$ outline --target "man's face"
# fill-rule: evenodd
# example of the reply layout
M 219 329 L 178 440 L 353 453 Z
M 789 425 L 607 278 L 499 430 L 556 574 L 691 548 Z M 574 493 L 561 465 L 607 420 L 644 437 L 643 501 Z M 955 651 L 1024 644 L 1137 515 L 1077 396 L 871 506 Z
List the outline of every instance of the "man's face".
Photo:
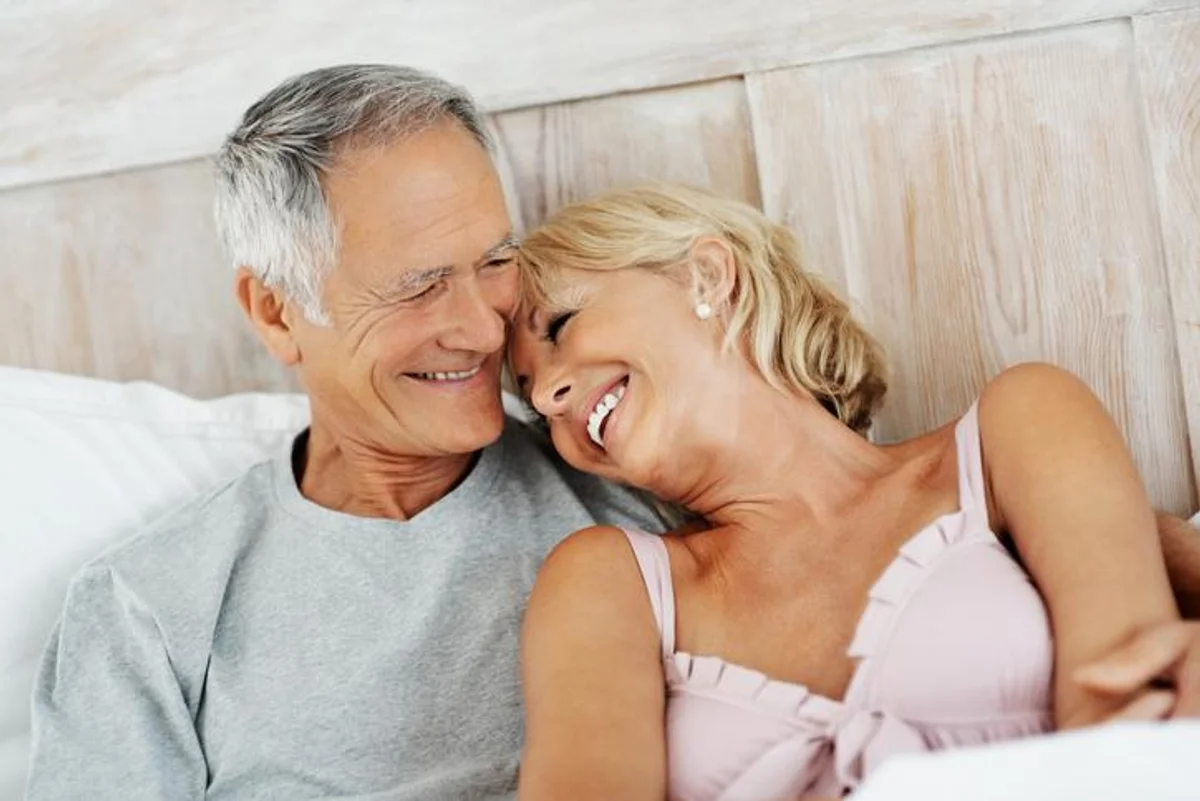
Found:
M 499 180 L 487 152 L 463 127 L 447 122 L 392 146 L 344 152 L 325 179 L 325 192 L 340 238 L 335 266 L 325 284 L 323 300 L 332 325 L 320 328 L 293 314 L 292 331 L 299 350 L 301 375 L 313 405 L 314 420 L 343 442 L 386 461 L 389 456 L 434 456 L 471 453 L 497 439 L 503 426 L 500 378 L 506 327 L 516 297 L 517 277 L 511 228 Z

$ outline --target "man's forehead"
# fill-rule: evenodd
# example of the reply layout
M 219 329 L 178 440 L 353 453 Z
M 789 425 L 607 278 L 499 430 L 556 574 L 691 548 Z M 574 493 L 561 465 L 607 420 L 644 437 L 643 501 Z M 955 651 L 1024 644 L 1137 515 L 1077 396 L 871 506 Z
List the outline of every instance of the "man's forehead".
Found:
M 422 206 L 436 211 L 443 205 L 494 199 L 494 195 L 503 193 L 496 167 L 490 155 L 469 133 L 455 125 L 437 126 L 390 143 L 343 149 L 325 172 L 324 181 L 334 198 L 342 204 L 378 208 L 380 199 L 396 204 L 416 206 L 409 211 L 418 212 Z
M 397 204 L 372 210 L 365 215 L 341 218 L 339 228 L 345 245 L 362 254 L 380 254 L 390 259 L 416 263 L 463 261 L 481 258 L 491 249 L 499 247 L 511 233 L 512 226 L 506 210 L 487 203 L 469 204 L 449 204 L 444 208 L 416 204 L 410 209 Z
M 387 146 L 347 151 L 325 176 L 330 211 L 338 222 L 340 240 L 349 251 L 366 256 L 377 255 L 434 266 L 436 262 L 477 258 L 512 228 L 502 189 L 491 158 L 467 133 L 452 127 L 440 127 Z

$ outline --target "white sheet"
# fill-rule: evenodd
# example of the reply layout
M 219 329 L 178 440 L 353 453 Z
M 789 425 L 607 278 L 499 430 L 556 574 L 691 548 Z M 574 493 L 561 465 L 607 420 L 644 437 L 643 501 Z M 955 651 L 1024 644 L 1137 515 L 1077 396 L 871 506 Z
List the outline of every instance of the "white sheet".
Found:
M 1200 722 L 1175 722 L 1156 724 L 1120 724 L 997 745 L 896 758 L 885 763 L 852 797 L 854 801 L 1107 801 L 1200 801 Z

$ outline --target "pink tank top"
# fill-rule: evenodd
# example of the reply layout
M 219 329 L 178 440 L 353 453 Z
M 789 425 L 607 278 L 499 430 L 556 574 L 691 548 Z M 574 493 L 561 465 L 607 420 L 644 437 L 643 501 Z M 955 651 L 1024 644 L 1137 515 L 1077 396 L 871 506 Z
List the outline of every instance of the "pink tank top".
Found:
M 626 532 L 646 584 L 662 638 L 667 704 L 668 797 L 682 801 L 756 801 L 799 798 L 803 794 L 838 796 L 853 789 L 888 756 L 1022 737 L 1050 731 L 1054 653 L 1047 611 L 1031 580 L 990 531 L 984 490 L 976 409 L 972 407 L 956 427 L 960 509 L 936 520 L 913 536 L 874 584 L 848 653 L 858 662 L 844 700 L 839 702 L 715 657 L 691 655 L 674 650 L 675 603 L 667 551 L 661 537 L 634 531 Z

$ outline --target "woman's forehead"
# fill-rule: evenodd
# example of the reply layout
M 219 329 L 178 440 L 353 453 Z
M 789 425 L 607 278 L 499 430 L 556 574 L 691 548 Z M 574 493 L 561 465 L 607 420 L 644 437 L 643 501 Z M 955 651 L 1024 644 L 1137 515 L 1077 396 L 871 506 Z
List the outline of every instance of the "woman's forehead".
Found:
M 597 282 L 604 274 L 568 269 L 542 270 L 535 276 L 524 277 L 522 281 L 522 296 L 519 307 L 527 319 L 543 315 L 551 315 L 577 309 L 595 289 Z

